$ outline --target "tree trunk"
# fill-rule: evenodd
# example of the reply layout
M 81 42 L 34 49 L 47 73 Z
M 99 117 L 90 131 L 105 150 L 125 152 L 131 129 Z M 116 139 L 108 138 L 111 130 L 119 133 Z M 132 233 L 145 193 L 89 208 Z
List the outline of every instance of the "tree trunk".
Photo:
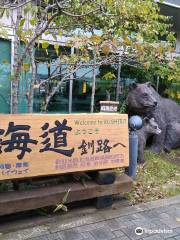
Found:
M 29 51 L 34 44 L 37 39 L 47 30 L 50 24 L 53 20 L 56 17 L 60 14 L 59 11 L 55 12 L 48 20 L 42 29 L 35 29 L 34 35 L 27 45 L 26 46 L 22 53 L 23 54 L 18 54 L 18 44 L 19 40 L 17 35 L 16 32 L 20 23 L 21 17 L 21 7 L 17 7 L 17 15 L 14 38 L 14 57 L 13 76 L 12 84 L 11 97 L 11 112 L 13 113 L 17 113 L 18 111 L 18 87 L 19 85 L 21 68 L 23 63 L 23 60 L 26 58 Z M 17 0 L 16 2 L 17 6 L 23 0 Z
M 17 8 L 17 15 L 16 24 L 14 32 L 14 56 L 13 73 L 15 75 L 13 75 L 11 91 L 11 105 L 12 103 L 11 109 L 11 113 L 15 114 L 16 113 L 18 112 L 18 92 L 19 88 L 20 74 L 20 69 L 18 69 L 18 54 L 19 46 L 20 42 L 18 37 L 16 33 L 16 31 L 19 25 L 21 18 L 21 9 L 19 8 Z
M 31 63 L 32 75 L 31 81 L 28 93 L 28 113 L 32 113 L 33 111 L 34 95 L 34 85 L 36 78 L 36 67 L 34 54 L 34 50 L 32 47 L 30 51 L 29 50 L 30 54 L 30 59 Z
M 92 86 L 91 101 L 91 113 L 95 112 L 94 111 L 94 102 L 95 94 L 96 80 L 96 57 L 94 54 L 94 59 L 93 74 L 93 79 Z

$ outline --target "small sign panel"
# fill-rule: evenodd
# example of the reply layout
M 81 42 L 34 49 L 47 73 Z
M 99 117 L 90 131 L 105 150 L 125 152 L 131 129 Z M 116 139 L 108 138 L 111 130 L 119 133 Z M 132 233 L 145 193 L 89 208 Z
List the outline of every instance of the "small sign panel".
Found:
M 100 112 L 117 112 L 118 107 L 113 105 L 102 105 L 100 110 L 102 111 Z
M 111 101 L 100 101 L 100 110 L 101 112 L 105 112 L 114 113 L 118 111 L 119 102 Z
M 122 167 L 129 166 L 128 116 L 125 114 L 100 114 L 69 114 L 65 115 L 55 114 L 24 114 L 10 115 L 0 114 L 0 180 L 21 178 L 56 174 L 72 172 Z

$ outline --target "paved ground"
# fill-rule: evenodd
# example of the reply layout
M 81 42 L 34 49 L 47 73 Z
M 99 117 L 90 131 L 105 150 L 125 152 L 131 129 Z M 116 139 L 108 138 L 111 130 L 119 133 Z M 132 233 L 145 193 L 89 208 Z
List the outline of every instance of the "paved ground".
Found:
M 38 226 L 9 233 L 3 234 L 0 236 L 0 240 L 57 240 L 119 240 L 159 240 L 163 239 L 176 240 L 180 240 L 180 195 L 178 196 L 163 200 L 159 200 L 152 202 L 133 206 L 123 207 L 117 204 L 110 209 L 100 210 L 93 213 L 85 214 L 78 213 L 74 216 L 64 218 L 60 217 L 56 217 L 48 223 Z M 135 228 L 143 228 L 138 231 L 140 235 L 135 234 Z M 142 229 L 143 229 L 143 233 L 141 234 Z

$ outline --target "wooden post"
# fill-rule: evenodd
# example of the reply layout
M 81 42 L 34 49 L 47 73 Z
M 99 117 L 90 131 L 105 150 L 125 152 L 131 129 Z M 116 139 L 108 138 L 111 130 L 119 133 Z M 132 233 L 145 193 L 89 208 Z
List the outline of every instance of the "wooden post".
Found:
M 53 206 L 58 204 L 62 200 L 66 193 L 68 189 L 71 189 L 68 196 L 66 203 L 70 203 L 83 200 L 91 199 L 98 198 L 99 200 L 96 205 L 98 209 L 104 207 L 112 203 L 112 195 L 113 195 L 130 191 L 132 184 L 132 179 L 124 174 L 122 176 L 118 176 L 114 184 L 104 185 L 98 185 L 92 181 L 86 180 L 86 186 L 84 186 L 79 182 L 73 182 L 61 183 L 54 186 L 52 185 L 37 188 L 33 189 L 14 191 L 7 191 L 1 193 L 0 204 L 0 216 L 29 210 L 40 208 L 48 206 Z M 111 196 L 106 197 L 109 193 Z

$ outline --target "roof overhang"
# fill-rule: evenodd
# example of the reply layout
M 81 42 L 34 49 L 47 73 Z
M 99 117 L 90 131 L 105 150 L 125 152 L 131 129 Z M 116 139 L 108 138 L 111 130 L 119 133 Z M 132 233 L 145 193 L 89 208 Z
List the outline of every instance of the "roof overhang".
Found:
M 165 0 L 161 2 L 160 0 L 156 0 L 157 3 L 158 1 L 158 3 L 166 5 L 171 7 L 178 8 L 180 9 L 180 1 L 178 0 Z
M 178 31 L 180 31 L 180 0 L 169 0 L 161 2 L 158 0 L 159 1 L 155 1 L 158 2 L 160 5 L 160 13 L 163 15 L 172 17 L 173 25 L 173 30 L 177 32 Z

